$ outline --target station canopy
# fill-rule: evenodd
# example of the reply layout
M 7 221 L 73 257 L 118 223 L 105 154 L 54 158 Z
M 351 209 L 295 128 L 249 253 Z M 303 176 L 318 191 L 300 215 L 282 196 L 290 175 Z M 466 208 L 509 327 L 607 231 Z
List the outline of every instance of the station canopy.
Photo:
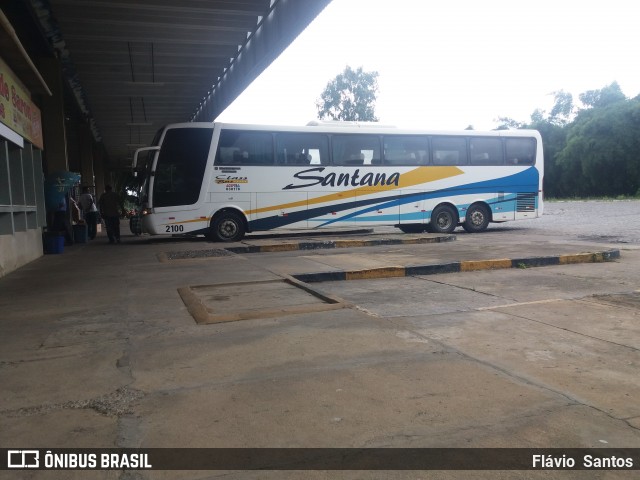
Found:
M 107 154 L 108 168 L 123 168 L 130 165 L 133 150 L 150 144 L 156 131 L 164 124 L 191 121 L 213 121 L 308 25 L 331 0 L 264 0 L 28 0 L 46 35 L 63 64 L 64 75 L 79 109 L 88 122 L 96 140 L 104 144 Z

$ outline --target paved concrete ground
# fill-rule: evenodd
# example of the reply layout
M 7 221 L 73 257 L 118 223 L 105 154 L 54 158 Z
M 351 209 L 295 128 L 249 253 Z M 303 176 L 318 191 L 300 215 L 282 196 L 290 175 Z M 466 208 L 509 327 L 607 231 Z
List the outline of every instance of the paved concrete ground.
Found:
M 515 228 L 474 235 L 457 232 L 455 241 L 446 242 L 233 254 L 201 239 L 123 237 L 122 245 L 107 245 L 104 237 L 42 258 L 0 279 L 0 446 L 13 447 L 640 447 L 640 269 L 640 245 L 596 243 Z M 0 472 L 0 478 L 488 478 L 633 478 L 635 472 L 100 472 Z M 620 250 L 620 259 L 607 262 L 314 283 L 309 290 L 301 290 L 289 276 L 308 272 L 371 269 L 471 260 L 552 256 L 611 250 Z M 197 324 L 178 291 L 189 287 L 214 323 Z M 295 238 L 249 238 L 244 245 L 291 243 Z M 377 231 L 367 239 L 403 238 L 401 234 Z M 328 242 L 328 237 L 306 237 L 305 241 Z M 234 312 L 246 320 L 227 321 Z

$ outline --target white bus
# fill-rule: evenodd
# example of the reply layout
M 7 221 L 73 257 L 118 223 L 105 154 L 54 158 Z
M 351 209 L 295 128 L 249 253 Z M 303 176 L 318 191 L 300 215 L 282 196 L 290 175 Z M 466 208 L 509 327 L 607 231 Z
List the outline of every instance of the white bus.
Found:
M 538 217 L 542 215 L 543 149 L 539 132 L 531 130 L 441 132 L 406 130 L 376 125 L 345 122 L 312 122 L 306 126 L 285 127 L 211 123 L 188 123 L 168 125 L 159 131 L 152 146 L 136 150 L 133 168 L 144 175 L 141 199 L 143 229 L 150 234 L 202 234 L 212 239 L 228 242 L 241 240 L 245 233 L 278 229 L 312 229 L 341 226 L 353 227 L 391 225 L 406 233 L 430 232 L 450 233 L 460 224 L 468 232 L 482 232 L 489 223 Z

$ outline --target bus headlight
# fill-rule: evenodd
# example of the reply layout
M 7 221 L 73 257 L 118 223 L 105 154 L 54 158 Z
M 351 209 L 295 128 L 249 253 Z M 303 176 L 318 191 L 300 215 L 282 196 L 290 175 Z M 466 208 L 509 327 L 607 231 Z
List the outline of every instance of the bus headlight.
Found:
M 151 208 L 143 208 L 141 211 L 141 216 L 145 216 L 153 213 L 153 209 Z

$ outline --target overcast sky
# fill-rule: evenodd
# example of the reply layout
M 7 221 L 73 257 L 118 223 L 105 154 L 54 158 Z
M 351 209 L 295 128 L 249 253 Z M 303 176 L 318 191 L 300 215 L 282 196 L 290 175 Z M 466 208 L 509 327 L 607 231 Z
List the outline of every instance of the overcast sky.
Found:
M 495 129 L 498 116 L 527 122 L 535 108 L 549 110 L 553 104 L 552 92 L 562 90 L 572 93 L 578 103 L 578 94 L 618 82 L 627 97 L 640 95 L 640 64 L 637 59 L 640 46 L 640 2 L 625 0 L 596 1 L 540 0 L 533 2 L 498 0 L 448 0 L 434 1 L 404 0 L 334 0 L 297 39 L 217 120 L 227 122 L 302 125 L 318 117 L 315 103 L 328 82 L 348 66 L 379 72 L 379 89 L 376 112 L 381 122 L 409 128 L 460 129 L 472 125 L 477 129 Z

